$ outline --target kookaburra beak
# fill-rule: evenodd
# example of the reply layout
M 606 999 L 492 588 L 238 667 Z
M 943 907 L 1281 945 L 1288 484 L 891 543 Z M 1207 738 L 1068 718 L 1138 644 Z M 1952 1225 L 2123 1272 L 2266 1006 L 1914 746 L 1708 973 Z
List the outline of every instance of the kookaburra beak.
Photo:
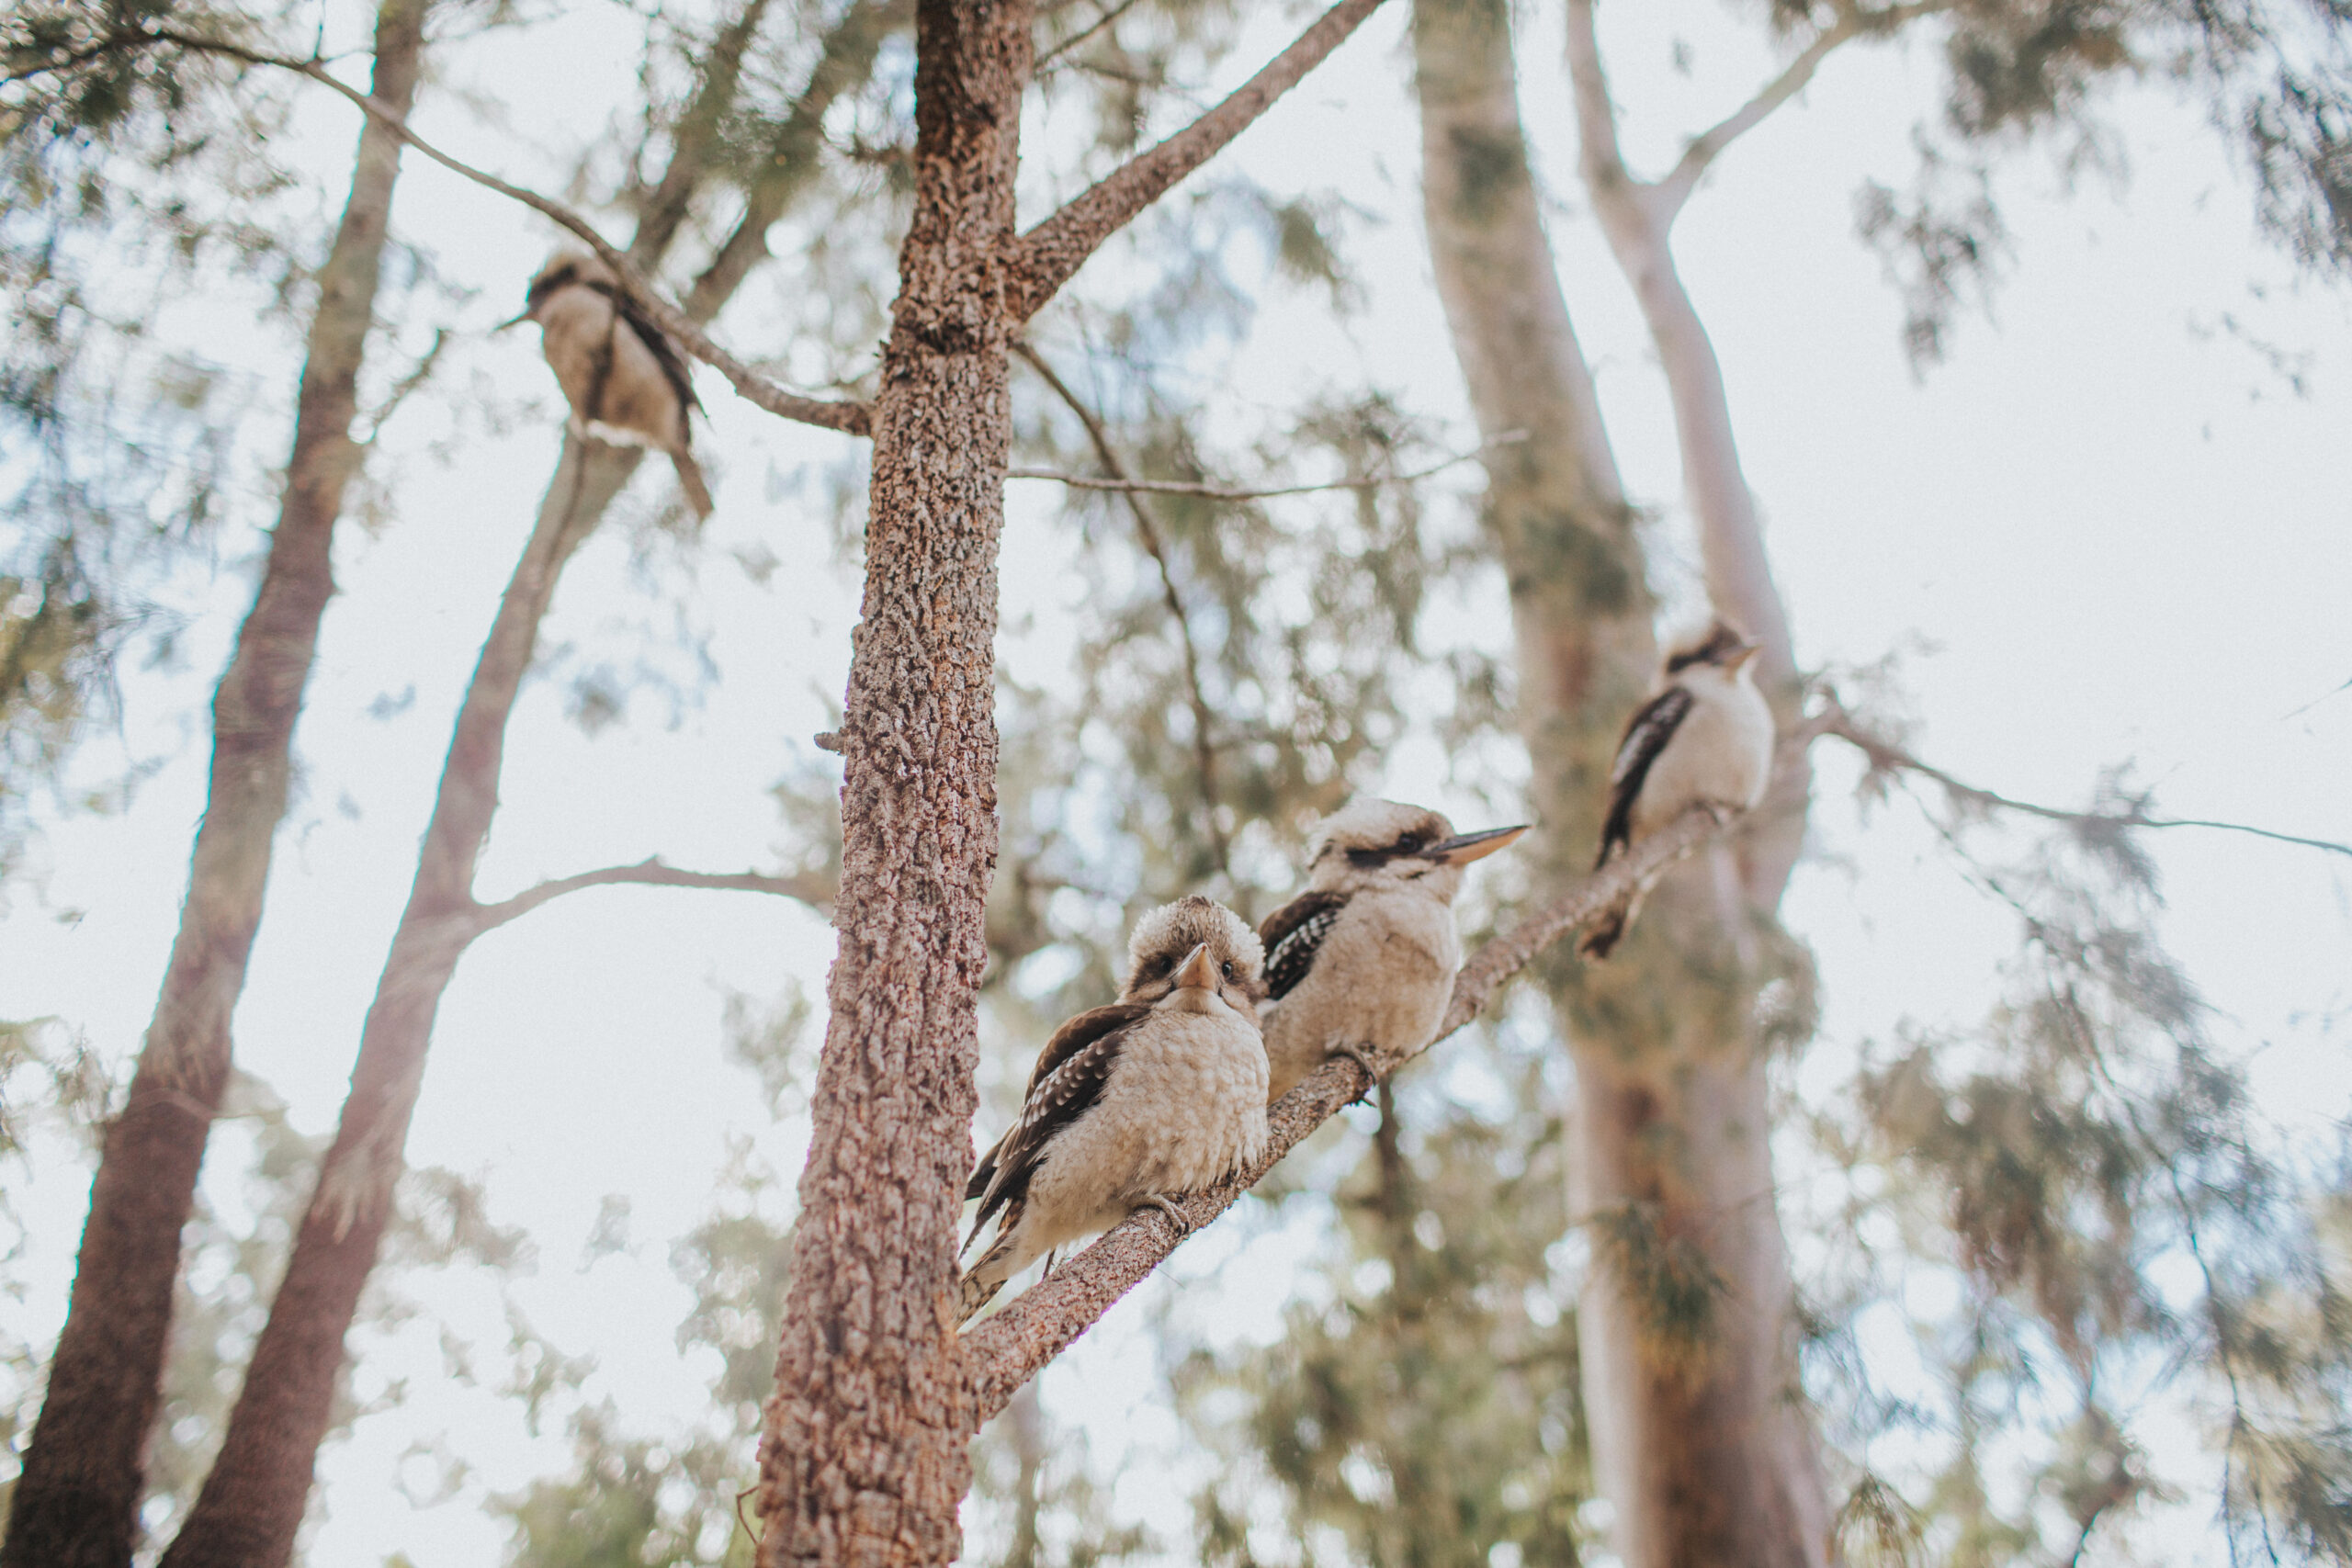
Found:
M 1506 847 L 1530 829 L 1532 823 L 1457 835 L 1430 845 L 1419 852 L 1422 856 L 1448 865 L 1465 865 Z
M 1749 643 L 1743 646 L 1732 654 L 1727 664 L 1728 671 L 1735 674 L 1761 652 L 1760 644 Z
M 523 312 L 513 318 L 502 322 L 490 330 L 493 333 L 501 333 L 529 321 L 532 316 L 532 309 L 527 307 Z
M 1174 984 L 1178 990 L 1197 989 L 1215 991 L 1218 987 L 1219 977 L 1216 962 L 1211 957 L 1206 943 L 1202 943 L 1194 948 L 1176 975 Z

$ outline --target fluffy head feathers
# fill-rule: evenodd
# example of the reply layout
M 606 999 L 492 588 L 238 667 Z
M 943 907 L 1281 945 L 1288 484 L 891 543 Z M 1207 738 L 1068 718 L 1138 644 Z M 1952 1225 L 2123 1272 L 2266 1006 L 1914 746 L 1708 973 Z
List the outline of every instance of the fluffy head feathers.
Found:
M 1237 982 L 1256 983 L 1263 962 L 1263 950 L 1258 935 L 1234 912 L 1201 895 L 1192 895 L 1148 911 L 1137 922 L 1131 936 L 1128 992 L 1170 974 L 1195 948 L 1206 944 L 1214 960 L 1234 964 Z

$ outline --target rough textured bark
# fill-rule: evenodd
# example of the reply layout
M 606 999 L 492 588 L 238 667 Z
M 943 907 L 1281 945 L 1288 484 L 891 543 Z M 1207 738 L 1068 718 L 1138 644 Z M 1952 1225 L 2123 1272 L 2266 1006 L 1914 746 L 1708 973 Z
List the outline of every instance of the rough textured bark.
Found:
M 1753 833 L 1669 881 L 1628 944 L 1608 966 L 1555 971 L 1553 988 L 1578 1072 L 1576 1208 L 1602 1237 L 1578 1317 L 1599 1487 L 1614 1506 L 1616 1551 L 1630 1568 L 1699 1562 L 1811 1568 L 1827 1550 L 1823 1477 L 1796 1384 L 1790 1281 L 1770 1188 L 1768 1107 L 1752 1006 L 1761 976 L 1755 922 L 1769 917 L 1802 833 L 1802 764 L 1783 809 Z M 1415 12 L 1429 232 L 1437 276 L 1481 430 L 1558 430 L 1490 463 L 1489 519 L 1513 589 L 1523 718 L 1555 853 L 1589 853 L 1618 730 L 1653 671 L 1649 603 L 1638 540 L 1626 525 L 1587 368 L 1573 343 L 1529 177 L 1514 95 L 1508 14 L 1502 0 L 1423 0 Z M 1654 273 L 1628 264 L 1668 370 L 1713 601 L 1765 642 L 1767 682 L 1793 697 L 1786 626 L 1734 453 L 1720 379 L 1690 352 L 1696 312 L 1672 318 Z M 1699 1321 L 1670 1322 L 1654 1286 L 1668 1274 L 1717 1287 Z
M 836 919 L 840 933 L 777 1375 L 762 1444 L 761 1563 L 946 1563 L 958 1551 L 957 1506 L 969 1483 L 967 1440 L 993 1404 L 975 1398 L 953 1328 L 956 1231 L 969 1160 L 985 905 L 996 852 L 993 683 L 997 547 L 1011 432 L 1006 368 L 1012 334 L 1107 237 L 1227 143 L 1350 32 L 1380 0 L 1343 0 L 1239 91 L 1020 238 L 1013 208 L 1021 101 L 1032 63 L 1031 6 L 927 0 L 917 8 L 915 202 L 870 430 L 875 441 L 864 602 L 841 734 L 844 857 Z
M 318 280 L 281 513 L 270 543 L 260 588 L 214 700 L 215 743 L 207 809 L 197 832 L 183 918 L 127 1101 L 106 1135 L 68 1311 L 0 1554 L 10 1568 L 119 1568 L 130 1560 L 143 1476 L 143 1448 L 158 1407 L 180 1247 L 211 1121 L 232 1070 L 231 1016 L 244 981 L 290 775 L 290 745 L 332 582 L 331 538 L 358 453 L 349 434 L 400 156 L 399 139 L 373 120 L 362 127 L 346 209 Z M 372 94 L 404 111 L 414 99 L 426 0 L 388 0 L 378 15 Z
M 968 1486 L 967 1421 L 951 1311 L 963 1179 L 969 1171 L 984 908 L 997 852 L 993 660 L 1002 480 L 1010 446 L 1008 288 L 1021 101 L 1031 64 L 1031 6 L 927 0 L 918 9 L 916 196 L 875 412 L 865 587 L 842 729 L 844 855 L 836 923 L 840 931 L 778 1366 L 761 1451 L 762 1564 L 947 1562 L 958 1554 L 957 1506 Z

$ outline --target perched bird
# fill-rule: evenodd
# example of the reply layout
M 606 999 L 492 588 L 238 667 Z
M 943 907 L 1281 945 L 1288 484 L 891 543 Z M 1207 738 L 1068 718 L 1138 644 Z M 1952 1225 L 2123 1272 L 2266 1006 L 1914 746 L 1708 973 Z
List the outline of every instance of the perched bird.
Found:
M 584 434 L 663 451 L 670 457 L 685 497 L 698 517 L 708 517 L 715 504 L 690 447 L 689 412 L 700 409 L 684 360 L 668 336 L 620 287 L 613 270 L 590 251 L 565 248 L 552 257 L 528 285 L 526 310 L 504 326 L 532 321 L 541 327 L 543 352 Z
M 1595 865 L 1598 870 L 1696 804 L 1734 811 L 1751 809 L 1762 796 L 1771 768 L 1775 727 L 1769 706 L 1754 684 L 1750 661 L 1760 649 L 1736 628 L 1718 618 L 1699 637 L 1668 649 L 1663 667 L 1663 688 L 1630 719 L 1612 764 L 1611 802 Z M 1605 959 L 1629 927 L 1649 886 L 1646 882 L 1595 919 L 1578 943 L 1580 953 L 1594 960 Z
M 1458 835 L 1437 812 L 1376 798 L 1357 797 L 1317 827 L 1306 890 L 1268 917 L 1260 926 L 1272 1007 L 1264 1015 L 1270 1100 L 1278 1099 L 1334 1055 L 1349 1055 L 1375 1077 L 1368 1051 L 1408 1052 L 1430 1042 L 1443 1015 L 1462 958 L 1451 908 L 1467 864 L 1506 846 L 1527 830 L 1526 825 Z
M 1255 1006 L 1263 994 L 1261 942 L 1238 915 L 1196 894 L 1146 913 L 1131 934 L 1129 973 L 1119 1001 L 1079 1015 L 1056 1031 L 1037 1060 L 1018 1120 L 978 1162 L 965 1194 L 980 1201 L 967 1249 L 992 1216 L 1002 1215 L 995 1238 L 961 1279 L 961 1318 L 967 1321 L 1016 1273 L 1040 1256 L 1119 1222 L 1137 1208 L 1159 1206 L 1182 1229 L 1189 1228 L 1171 1199 L 1214 1182 L 1265 1148 L 1266 1057 Z

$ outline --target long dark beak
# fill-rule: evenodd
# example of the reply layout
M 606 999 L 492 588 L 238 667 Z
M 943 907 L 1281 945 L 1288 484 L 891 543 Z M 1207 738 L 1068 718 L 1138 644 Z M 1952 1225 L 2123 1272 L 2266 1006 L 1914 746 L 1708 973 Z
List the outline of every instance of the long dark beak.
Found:
M 1458 835 L 1437 842 L 1419 852 L 1422 856 L 1450 865 L 1466 865 L 1508 846 L 1531 829 L 1532 823 Z
M 1202 989 L 1213 991 L 1217 989 L 1219 978 L 1216 963 L 1210 955 L 1206 944 L 1203 943 L 1195 947 L 1177 973 L 1174 982 L 1176 989 Z

